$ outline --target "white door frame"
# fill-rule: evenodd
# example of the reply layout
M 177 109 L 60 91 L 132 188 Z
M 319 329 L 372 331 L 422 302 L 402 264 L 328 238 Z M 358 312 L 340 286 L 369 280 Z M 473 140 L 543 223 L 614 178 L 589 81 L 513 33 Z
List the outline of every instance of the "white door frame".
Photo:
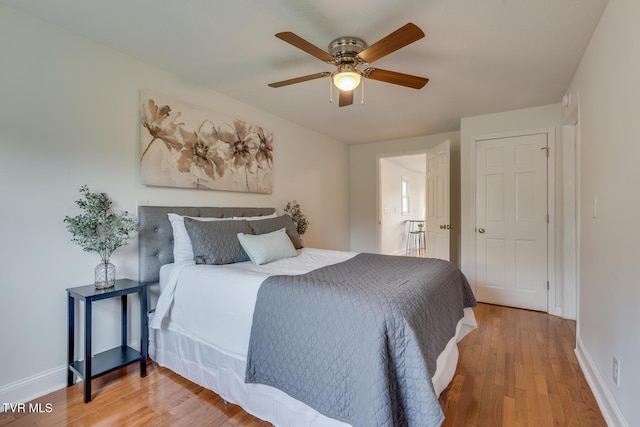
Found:
M 534 134 L 546 134 L 549 148 L 547 175 L 547 202 L 549 218 L 547 233 L 548 250 L 547 255 L 548 276 L 549 286 L 547 306 L 549 314 L 561 315 L 562 307 L 558 304 L 563 300 L 556 294 L 561 290 L 556 287 L 556 218 L 555 193 L 556 156 L 555 127 L 509 132 L 471 137 L 470 155 L 472 161 L 468 164 L 470 176 L 473 197 L 469 201 L 473 214 L 473 220 L 472 227 L 475 228 L 476 204 L 475 196 L 476 180 L 476 146 L 478 142 L 483 140 L 524 136 Z M 468 235 L 472 236 L 472 243 L 468 246 L 472 252 L 467 260 L 470 264 L 471 270 L 465 273 L 475 293 L 477 293 L 476 266 L 476 235 L 475 231 Z
M 570 125 L 562 125 L 562 220 L 561 236 L 562 260 L 560 265 L 562 289 L 562 317 L 576 320 L 577 311 L 578 240 L 577 215 L 579 211 L 576 202 L 578 180 L 576 160 L 578 135 L 578 128 L 575 123 Z
M 580 289 L 580 162 L 580 127 L 578 94 L 573 95 L 574 100 L 569 99 L 569 105 L 563 107 L 563 141 L 563 157 L 562 161 L 563 177 L 563 212 L 562 235 L 563 254 L 562 267 L 563 284 L 562 317 L 576 320 L 576 335 L 580 337 L 580 322 L 578 309 Z

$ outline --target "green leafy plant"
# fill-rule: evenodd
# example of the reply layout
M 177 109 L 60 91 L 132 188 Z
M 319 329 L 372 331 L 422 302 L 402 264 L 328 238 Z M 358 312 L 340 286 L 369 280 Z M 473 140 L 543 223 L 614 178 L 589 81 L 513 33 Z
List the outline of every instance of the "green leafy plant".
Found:
M 288 214 L 290 215 L 294 223 L 299 234 L 302 235 L 306 232 L 309 222 L 306 217 L 302 212 L 299 203 L 295 200 L 291 201 L 293 202 L 288 202 L 284 210 Z
M 97 253 L 105 264 L 109 260 L 113 252 L 118 248 L 126 244 L 137 230 L 136 220 L 129 215 L 127 211 L 116 213 L 111 211 L 112 203 L 107 194 L 91 192 L 87 186 L 82 186 L 79 191 L 84 198 L 74 201 L 83 213 L 74 217 L 65 216 L 66 229 L 72 234 L 71 242 L 77 244 L 82 247 L 84 251 Z

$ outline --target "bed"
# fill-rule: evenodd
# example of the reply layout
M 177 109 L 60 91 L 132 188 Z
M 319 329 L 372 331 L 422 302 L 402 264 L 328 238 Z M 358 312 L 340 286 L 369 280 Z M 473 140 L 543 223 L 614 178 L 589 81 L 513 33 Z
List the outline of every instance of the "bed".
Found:
M 453 377 L 458 359 L 457 342 L 476 327 L 472 309 L 476 302 L 460 270 L 443 261 L 304 248 L 289 223 L 272 208 L 241 208 L 141 206 L 139 210 L 139 261 L 140 281 L 150 284 L 151 306 L 149 354 L 153 361 L 214 392 L 252 414 L 277 426 L 356 426 L 377 425 L 438 426 L 444 419 L 437 398 Z M 254 239 L 259 250 L 247 245 L 247 258 L 239 262 L 227 263 L 234 248 L 203 248 L 209 241 L 215 247 L 229 238 L 220 233 L 230 227 L 232 235 Z M 285 240 L 293 245 L 295 252 L 266 263 L 260 246 Z M 193 253 L 178 252 L 185 244 L 176 231 L 176 217 L 189 229 Z M 423 292 L 414 277 L 426 275 L 431 283 L 429 292 Z M 284 228 L 270 231 L 271 224 L 280 225 L 285 221 Z M 218 265 L 201 254 L 212 254 Z

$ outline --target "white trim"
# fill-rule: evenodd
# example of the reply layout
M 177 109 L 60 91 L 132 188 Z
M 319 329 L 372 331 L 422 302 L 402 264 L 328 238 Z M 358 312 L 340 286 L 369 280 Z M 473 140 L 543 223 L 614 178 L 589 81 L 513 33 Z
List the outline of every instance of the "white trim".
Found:
M 403 256 L 406 255 L 406 250 L 404 249 L 399 249 L 397 250 L 396 250 L 387 255 Z
M 568 92 L 569 105 L 563 107 L 562 111 L 563 153 L 562 171 L 563 177 L 563 213 L 562 244 L 562 295 L 563 317 L 577 320 L 576 333 L 579 336 L 580 326 L 578 321 L 579 313 L 579 264 L 580 218 L 579 187 L 580 183 L 579 168 L 580 157 L 579 152 L 580 135 L 579 120 L 579 94 L 572 95 Z
M 562 316 L 562 308 L 557 297 L 558 284 L 556 276 L 556 215 L 557 211 L 556 204 L 556 155 L 557 151 L 556 138 L 556 127 L 551 127 L 546 130 L 548 142 L 547 183 L 548 212 L 549 218 L 547 231 L 548 251 L 548 279 L 549 283 L 548 296 L 548 313 L 558 316 Z
M 577 236 L 578 228 L 576 227 L 577 217 L 576 192 L 577 185 L 576 164 L 576 124 L 562 126 L 562 133 L 562 229 L 562 259 L 561 263 L 562 277 L 562 317 L 575 320 L 577 311 Z
M 0 401 L 6 403 L 25 403 L 65 387 L 66 386 L 67 364 L 26 378 L 9 384 L 0 388 Z M 0 412 L 4 412 L 4 405 L 1 406 Z
M 608 426 L 613 427 L 630 427 L 628 424 L 610 392 L 599 373 L 580 336 L 578 336 L 575 352 L 578 361 L 587 382 L 592 391 L 605 420 Z
M 580 307 L 579 303 L 580 299 L 580 225 L 581 221 L 580 214 L 580 188 L 581 184 L 580 169 L 580 146 L 581 142 L 580 111 L 579 93 L 570 94 L 570 105 L 562 109 L 563 126 L 573 126 L 573 152 L 568 154 L 573 155 L 573 193 L 569 194 L 565 191 L 564 196 L 565 198 L 569 197 L 573 199 L 574 209 L 574 214 L 573 223 L 568 225 L 574 227 L 573 233 L 571 233 L 574 240 L 569 243 L 574 245 L 573 260 L 567 268 L 572 271 L 570 271 L 568 280 L 574 279 L 574 290 L 563 289 L 563 298 L 567 298 L 572 295 L 575 299 L 573 304 L 569 304 L 568 310 L 564 313 L 569 319 L 573 313 L 576 323 L 576 335 L 580 336 L 581 323 L 580 320 Z M 563 301 L 563 307 L 567 306 L 566 301 Z M 564 231 L 562 235 L 567 235 Z M 572 307 L 574 311 L 571 313 Z
M 7 403 L 25 403 L 41 397 L 55 391 L 65 388 L 67 384 L 67 364 L 46 371 L 0 387 L 0 402 Z M 133 339 L 128 345 L 135 350 L 140 351 L 140 337 Z M 4 405 L 0 405 L 0 413 L 4 411 Z M 83 380 L 74 376 L 77 382 Z
M 556 246 L 555 242 L 556 230 L 556 193 L 555 189 L 556 167 L 556 131 L 554 126 L 545 128 L 507 132 L 471 137 L 470 154 L 471 159 L 470 172 L 471 180 L 470 184 L 473 189 L 471 201 L 473 216 L 472 223 L 475 228 L 476 210 L 475 190 L 476 186 L 476 146 L 479 141 L 494 139 L 508 138 L 538 134 L 546 134 L 549 151 L 547 166 L 547 202 L 549 218 L 548 231 L 547 277 L 549 282 L 549 286 L 547 298 L 547 313 L 560 316 L 562 312 L 556 297 Z M 471 255 L 472 273 L 465 272 L 475 294 L 477 295 L 476 264 L 476 233 L 473 231 L 473 247 Z

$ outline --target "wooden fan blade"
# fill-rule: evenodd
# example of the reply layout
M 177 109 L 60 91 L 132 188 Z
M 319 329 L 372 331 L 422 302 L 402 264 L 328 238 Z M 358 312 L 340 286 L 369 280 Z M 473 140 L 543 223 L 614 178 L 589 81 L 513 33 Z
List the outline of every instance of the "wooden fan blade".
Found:
M 332 73 L 328 72 L 321 72 L 313 74 L 299 77 L 282 81 L 268 84 L 268 86 L 275 88 L 303 82 L 320 78 L 329 76 Z
M 357 54 L 357 57 L 365 63 L 371 63 L 391 53 L 416 41 L 424 37 L 425 35 L 423 31 L 413 23 L 408 23 Z
M 374 68 L 368 68 L 363 73 L 364 77 L 371 79 L 416 89 L 420 89 L 426 85 L 429 79 L 427 78 L 386 70 Z
M 347 106 L 353 104 L 354 90 L 350 90 L 352 91 L 340 91 L 339 100 L 339 107 Z
M 325 51 L 321 49 L 291 32 L 283 32 L 275 34 L 275 36 L 280 39 L 296 47 L 321 60 L 325 62 L 334 63 L 336 60 L 336 58 Z

